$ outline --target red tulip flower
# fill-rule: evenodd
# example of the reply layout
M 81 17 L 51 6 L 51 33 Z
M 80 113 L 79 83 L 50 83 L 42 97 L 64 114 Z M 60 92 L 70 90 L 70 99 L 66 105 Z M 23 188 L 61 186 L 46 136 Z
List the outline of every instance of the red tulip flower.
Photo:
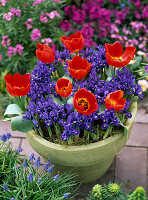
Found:
M 68 62 L 68 66 L 69 72 L 71 75 L 73 77 L 80 80 L 81 79 L 85 77 L 89 72 L 91 68 L 92 64 L 90 63 L 88 63 L 87 59 L 83 58 L 83 59 L 79 56 L 75 55 L 77 56 L 74 56 L 72 60 Z
M 73 105 L 77 111 L 77 112 L 85 115 L 89 115 L 91 114 L 98 109 L 98 106 L 96 98 L 91 92 L 83 88 L 81 89 L 80 89 L 74 94 L 73 101 Z
M 75 34 L 71 34 L 68 38 L 64 36 L 60 38 L 60 39 L 67 49 L 71 52 L 76 52 L 83 49 L 84 43 L 84 39 L 82 34 L 80 33 L 82 32 L 76 32 Z
M 124 98 L 122 98 L 124 94 L 122 90 L 117 90 L 119 91 L 116 91 L 112 93 L 111 93 L 106 97 L 105 102 L 105 107 L 110 110 L 111 109 L 113 108 L 115 111 L 118 111 L 124 108 L 125 107 L 126 99 Z
M 107 44 L 105 44 L 106 55 L 106 59 L 109 65 L 119 68 L 123 67 L 129 63 L 134 57 L 135 51 L 136 53 L 136 48 L 134 47 L 127 47 L 124 52 L 123 54 L 123 49 L 120 43 L 119 42 L 115 42 L 113 45 Z
M 8 74 L 4 77 L 5 79 L 7 91 L 8 91 L 10 95 L 15 96 L 24 96 L 28 94 L 30 90 L 31 84 L 30 86 L 30 81 L 31 77 L 30 74 L 25 74 L 22 76 L 19 74 L 17 73 L 13 76 L 12 76 L 9 74 Z
M 47 45 L 43 44 L 43 45 L 39 43 L 37 45 L 38 50 L 37 48 L 36 53 L 36 55 L 38 59 L 44 63 L 52 63 L 55 59 L 55 54 L 51 47 L 50 47 Z
M 56 84 L 55 89 L 58 94 L 63 97 L 67 97 L 71 94 L 72 90 L 72 84 L 69 80 L 64 78 L 60 78 L 60 80 L 59 78 Z

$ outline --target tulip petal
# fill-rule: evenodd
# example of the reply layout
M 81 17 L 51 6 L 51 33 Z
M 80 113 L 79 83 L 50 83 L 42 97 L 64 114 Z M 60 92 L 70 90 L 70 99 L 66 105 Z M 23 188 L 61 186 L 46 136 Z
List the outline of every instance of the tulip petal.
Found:
M 127 47 L 121 57 L 124 61 L 125 60 L 130 56 L 132 60 L 134 57 L 134 55 L 136 51 L 136 47 Z
M 119 42 L 115 42 L 112 46 L 111 52 L 111 56 L 114 57 L 120 57 L 122 55 L 123 51 L 123 49 L 120 43 Z
M 118 90 L 114 92 L 110 94 L 109 93 L 109 98 L 115 101 L 117 101 L 123 97 L 124 93 L 122 90 Z
M 39 43 L 37 43 L 37 48 L 41 50 L 43 50 L 43 45 Z
M 109 53 L 111 56 L 112 49 L 112 45 L 106 43 L 105 46 L 106 53 Z
M 6 82 L 6 86 L 7 90 L 10 95 L 15 96 L 13 89 L 13 87 L 11 86 L 12 85 Z
M 94 95 L 89 91 L 84 88 L 82 88 L 78 90 L 74 95 L 73 101 L 73 105 L 77 111 L 78 112 L 81 114 L 85 115 L 89 115 L 91 114 L 98 109 L 98 106 L 97 101 Z M 79 105 L 78 104 L 78 99 L 80 98 L 87 99 L 89 106 L 87 110 L 85 111 L 83 106 Z
M 7 90 L 8 91 L 10 95 L 15 96 L 24 96 L 28 94 L 30 90 L 30 78 L 31 78 L 30 74 L 26 74 L 22 76 L 20 74 L 17 73 L 13 76 L 12 76 L 8 74 L 5 77 L 6 86 Z

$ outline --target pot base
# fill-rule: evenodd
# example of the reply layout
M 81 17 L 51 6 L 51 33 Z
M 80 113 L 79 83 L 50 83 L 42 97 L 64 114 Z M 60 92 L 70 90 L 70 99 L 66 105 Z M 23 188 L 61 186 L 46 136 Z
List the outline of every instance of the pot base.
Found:
M 54 163 L 51 163 L 55 165 L 53 173 L 55 175 L 59 173 L 65 173 L 65 171 L 72 171 L 72 173 L 77 174 L 76 179 L 78 181 L 83 183 L 87 183 L 92 182 L 98 179 L 104 175 L 107 172 L 111 165 L 113 161 L 114 157 L 109 159 L 108 159 L 103 162 L 99 163 L 96 165 L 82 167 L 78 166 L 73 167 L 65 166 Z M 45 161 L 47 161 L 46 159 Z

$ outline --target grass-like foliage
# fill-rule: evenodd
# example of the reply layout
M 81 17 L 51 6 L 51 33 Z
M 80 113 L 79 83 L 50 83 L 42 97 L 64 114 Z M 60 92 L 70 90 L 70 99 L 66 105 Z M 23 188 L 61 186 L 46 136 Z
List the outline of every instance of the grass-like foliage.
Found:
M 76 175 L 75 175 L 70 172 L 66 172 L 63 174 L 58 174 L 53 177 L 52 173 L 54 166 L 50 163 L 49 159 L 46 164 L 42 165 L 40 161 L 39 155 L 35 160 L 34 154 L 32 153 L 29 160 L 25 159 L 19 154 L 22 150 L 20 147 L 16 150 L 12 150 L 10 141 L 7 144 L 7 135 L 4 134 L 1 138 L 2 142 L 0 144 L 0 200 L 19 200 L 23 199 L 30 200 L 45 200 L 43 199 L 57 200 L 72 199 L 76 194 L 76 189 L 72 188 L 77 188 L 78 184 L 74 179 Z

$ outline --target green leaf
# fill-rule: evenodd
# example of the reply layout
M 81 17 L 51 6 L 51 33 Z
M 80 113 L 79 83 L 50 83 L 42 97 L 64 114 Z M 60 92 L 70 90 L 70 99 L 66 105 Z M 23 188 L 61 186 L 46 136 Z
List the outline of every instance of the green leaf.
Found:
M 69 97 L 68 101 L 67 99 L 67 104 L 72 105 L 73 105 L 73 97 L 71 97 L 73 96 Z
M 53 101 L 57 104 L 61 106 L 63 106 L 64 102 L 60 100 L 57 98 L 55 98 L 52 94 L 51 96 Z
M 65 73 L 64 67 L 61 62 L 62 61 L 59 61 L 57 66 L 56 67 L 59 78 L 63 77 Z
M 7 115 L 20 114 L 24 113 L 23 112 L 21 108 L 16 104 L 10 104 L 7 108 L 4 114 L 4 116 Z
M 101 104 L 99 108 L 99 112 L 98 115 L 102 114 L 106 108 L 104 104 Z
M 11 120 L 11 128 L 13 131 L 17 131 L 15 130 L 22 132 L 26 132 L 32 130 L 33 126 L 33 124 L 31 120 L 24 120 L 23 122 L 23 116 L 15 116 L 17 117 L 12 117 Z
M 120 124 L 124 129 L 124 135 L 127 136 L 128 132 L 126 127 L 122 122 L 118 116 L 117 118 L 120 123 Z
M 103 137 L 103 139 L 106 139 L 111 131 L 112 131 L 112 127 L 114 127 L 112 125 L 108 127 Z
M 67 75 L 64 75 L 62 78 L 68 79 L 72 84 L 72 79 Z

